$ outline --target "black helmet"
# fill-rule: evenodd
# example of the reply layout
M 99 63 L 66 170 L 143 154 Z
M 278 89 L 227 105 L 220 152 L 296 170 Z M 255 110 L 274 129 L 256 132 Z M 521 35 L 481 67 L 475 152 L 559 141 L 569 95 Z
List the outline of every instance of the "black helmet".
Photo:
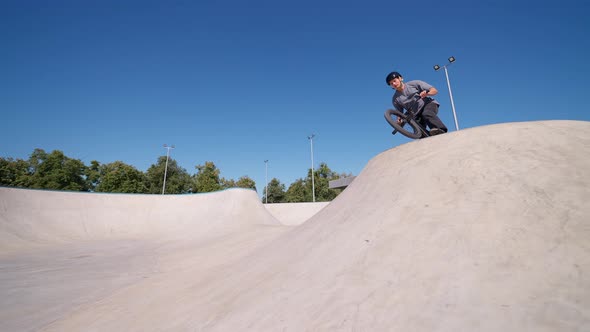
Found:
M 386 78 L 386 83 L 389 87 L 389 82 L 394 79 L 397 78 L 402 77 L 402 75 L 398 72 L 394 71 L 394 72 L 389 73 Z

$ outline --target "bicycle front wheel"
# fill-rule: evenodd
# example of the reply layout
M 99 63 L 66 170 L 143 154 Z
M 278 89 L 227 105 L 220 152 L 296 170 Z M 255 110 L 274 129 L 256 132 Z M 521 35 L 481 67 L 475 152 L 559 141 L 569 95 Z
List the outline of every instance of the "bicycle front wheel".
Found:
M 390 125 L 398 132 L 409 138 L 416 139 L 422 138 L 423 134 L 418 123 L 413 119 L 408 120 L 404 113 L 394 109 L 388 109 L 385 113 L 385 118 Z M 401 123 L 397 122 L 398 117 L 402 119 Z

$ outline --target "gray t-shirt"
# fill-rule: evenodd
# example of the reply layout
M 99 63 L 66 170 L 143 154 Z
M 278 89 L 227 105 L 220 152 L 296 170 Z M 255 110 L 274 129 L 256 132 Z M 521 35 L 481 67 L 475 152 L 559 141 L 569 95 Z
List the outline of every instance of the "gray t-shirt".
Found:
M 440 104 L 432 98 L 428 97 L 424 98 L 419 98 L 419 93 L 422 91 L 431 89 L 433 87 L 431 85 L 423 81 L 419 80 L 412 80 L 404 83 L 404 87 L 403 91 L 396 91 L 392 99 L 392 103 L 396 109 L 402 112 L 405 110 L 410 110 L 415 113 L 422 109 L 425 104 L 431 102 L 435 103 L 438 105 Z

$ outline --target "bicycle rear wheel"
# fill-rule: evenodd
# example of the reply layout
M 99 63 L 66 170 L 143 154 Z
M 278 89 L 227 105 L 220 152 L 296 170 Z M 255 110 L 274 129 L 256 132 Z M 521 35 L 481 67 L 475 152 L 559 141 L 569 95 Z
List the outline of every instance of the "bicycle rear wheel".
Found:
M 418 123 L 413 119 L 408 119 L 404 113 L 394 109 L 388 109 L 384 115 L 387 121 L 396 131 L 409 138 L 415 139 L 419 139 L 423 137 L 423 133 Z M 398 117 L 402 119 L 401 123 L 396 122 Z

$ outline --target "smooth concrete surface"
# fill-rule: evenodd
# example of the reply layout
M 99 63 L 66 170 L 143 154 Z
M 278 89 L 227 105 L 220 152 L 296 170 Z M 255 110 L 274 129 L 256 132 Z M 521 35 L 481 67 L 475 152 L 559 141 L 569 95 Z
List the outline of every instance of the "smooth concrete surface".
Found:
M 542 121 L 502 124 L 466 129 L 401 145 L 375 156 L 341 195 L 299 226 L 283 226 L 265 209 L 254 192 L 233 190 L 207 195 L 170 196 L 105 195 L 0 189 L 0 331 L 590 331 L 590 122 L 571 121 Z
M 267 211 L 279 221 L 282 225 L 299 225 L 306 221 L 330 203 L 331 202 L 304 202 L 300 203 L 269 203 L 264 205 Z

